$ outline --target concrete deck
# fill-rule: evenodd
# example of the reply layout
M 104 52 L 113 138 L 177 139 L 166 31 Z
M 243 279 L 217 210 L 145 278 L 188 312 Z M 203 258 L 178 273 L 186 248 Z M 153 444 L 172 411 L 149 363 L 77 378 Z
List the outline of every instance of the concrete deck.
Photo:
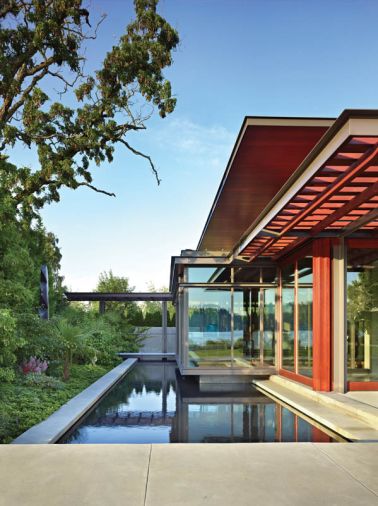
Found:
M 370 506 L 378 504 L 378 444 L 357 444 L 268 443 L 262 444 L 102 445 L 0 445 L 0 506 L 31 506 L 45 504 L 50 506 L 83 505 L 141 506 L 200 505 L 228 506 L 232 505 L 245 506 L 253 504 L 257 506 L 298 505 Z
M 306 386 L 282 377 L 273 376 L 268 380 L 253 380 L 254 385 L 265 394 L 284 403 L 334 432 L 351 441 L 370 442 L 378 442 L 378 408 L 374 406 L 374 396 L 368 396 L 369 402 L 366 402 L 365 396 L 360 396 L 365 392 L 355 392 L 353 396 L 347 394 L 315 392 Z

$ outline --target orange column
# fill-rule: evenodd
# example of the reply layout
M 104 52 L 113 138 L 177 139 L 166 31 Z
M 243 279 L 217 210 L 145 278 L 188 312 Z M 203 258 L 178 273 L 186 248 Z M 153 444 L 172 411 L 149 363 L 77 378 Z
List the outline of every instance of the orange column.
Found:
M 331 239 L 318 239 L 313 242 L 313 389 L 319 391 L 331 391 L 331 325 Z

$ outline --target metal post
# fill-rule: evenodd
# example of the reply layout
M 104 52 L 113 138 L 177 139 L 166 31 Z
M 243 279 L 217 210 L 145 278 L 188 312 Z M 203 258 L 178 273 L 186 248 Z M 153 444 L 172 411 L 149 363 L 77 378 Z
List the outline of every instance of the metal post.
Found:
M 99 312 L 100 314 L 104 314 L 105 313 L 106 305 L 106 301 L 104 300 L 100 300 L 99 303 Z
M 333 287 L 333 382 L 334 390 L 338 392 L 345 393 L 347 389 L 347 357 L 346 334 L 346 301 L 345 278 L 346 269 L 344 240 L 340 239 L 333 247 L 333 254 L 332 267 L 333 275 L 332 279 Z
M 167 303 L 166 301 L 162 301 L 162 351 L 164 354 L 167 353 Z

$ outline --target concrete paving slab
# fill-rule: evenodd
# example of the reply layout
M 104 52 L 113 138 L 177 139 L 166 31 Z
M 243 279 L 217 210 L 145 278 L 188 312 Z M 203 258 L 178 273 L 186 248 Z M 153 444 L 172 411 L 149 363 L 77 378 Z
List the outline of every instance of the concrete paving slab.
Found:
M 84 449 L 82 445 L 2 445 L 0 449 L 0 506 L 38 506 L 42 505 L 55 506 L 102 506 L 107 505 L 118 506 L 140 506 L 144 504 L 145 489 L 151 445 L 86 445 Z
M 378 411 L 378 391 L 353 391 L 346 394 L 345 393 L 346 396 L 363 403 L 371 406 L 377 409 Z
M 366 444 L 353 443 L 355 444 L 350 444 L 332 445 L 314 444 L 318 449 L 326 454 L 338 465 L 343 468 L 378 496 L 378 443 Z
M 242 506 L 251 504 L 264 506 L 291 505 L 304 505 L 309 506 L 322 504 L 338 506 L 371 506 L 377 504 L 378 498 L 374 493 L 312 445 L 307 443 L 267 444 L 221 444 L 201 445 L 197 444 L 173 445 L 153 445 L 152 449 L 146 499 L 146 506 L 191 505 Z M 335 447 L 344 446 L 335 443 Z

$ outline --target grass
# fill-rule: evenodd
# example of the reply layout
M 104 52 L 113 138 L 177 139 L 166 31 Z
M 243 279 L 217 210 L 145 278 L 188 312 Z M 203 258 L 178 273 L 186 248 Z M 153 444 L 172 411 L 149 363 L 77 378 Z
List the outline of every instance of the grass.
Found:
M 24 376 L 19 374 L 14 383 L 8 384 L 6 383 L 0 384 L 0 443 L 9 443 L 16 437 L 32 426 L 42 421 L 70 399 L 79 393 L 110 370 L 112 366 L 72 365 L 71 378 L 59 389 L 47 388 L 41 385 L 26 385 Z

